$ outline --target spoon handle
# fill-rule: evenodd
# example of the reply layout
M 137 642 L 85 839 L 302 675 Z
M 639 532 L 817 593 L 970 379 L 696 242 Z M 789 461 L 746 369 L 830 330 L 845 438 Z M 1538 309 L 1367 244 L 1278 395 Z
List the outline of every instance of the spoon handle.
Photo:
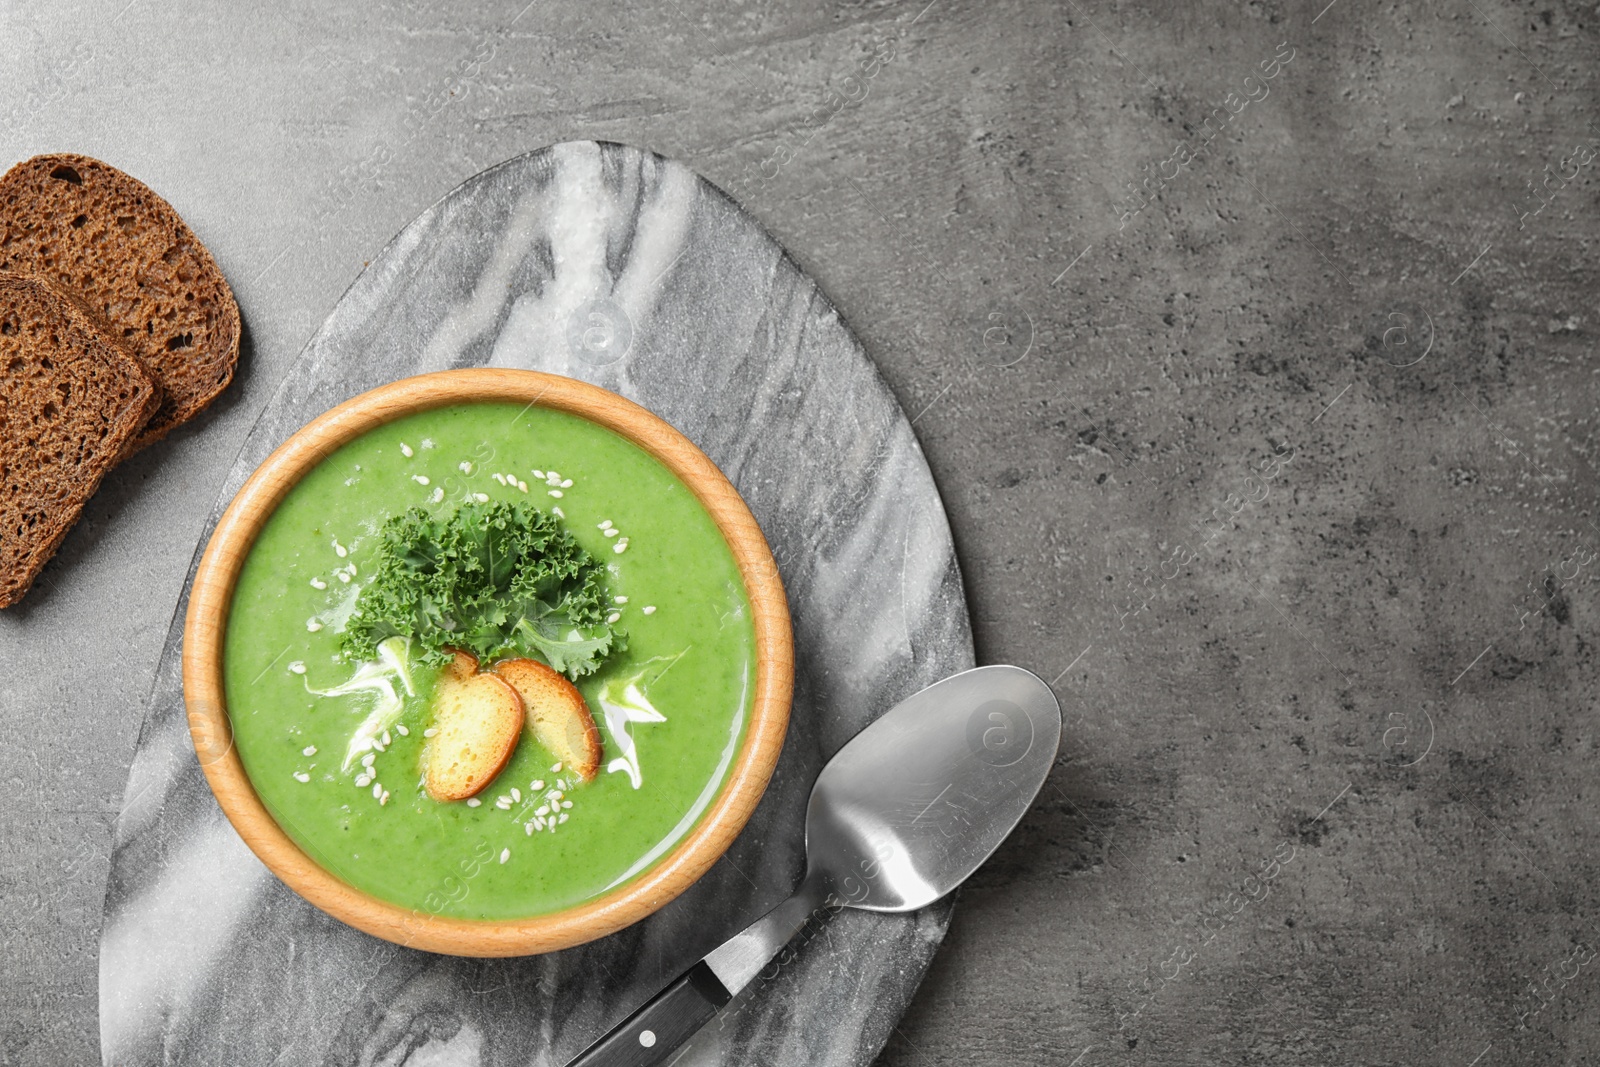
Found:
M 648 1067 L 665 1062 L 681 1045 L 715 1015 L 732 997 L 706 963 L 702 961 L 683 974 L 628 1019 L 573 1061 L 568 1067 Z
M 808 877 L 794 895 L 707 956 L 570 1063 L 567 1067 L 653 1067 L 664 1062 L 767 966 L 819 906 L 821 899 L 821 881 Z

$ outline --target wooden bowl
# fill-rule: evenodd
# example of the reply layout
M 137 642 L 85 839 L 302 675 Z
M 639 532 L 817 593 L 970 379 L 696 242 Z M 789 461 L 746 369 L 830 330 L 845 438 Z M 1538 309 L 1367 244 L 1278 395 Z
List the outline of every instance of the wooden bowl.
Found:
M 201 765 L 219 804 L 244 841 L 273 873 L 315 906 L 366 933 L 410 947 L 463 956 L 529 955 L 567 948 L 613 933 L 655 912 L 700 878 L 730 845 L 754 811 L 777 762 L 787 727 L 792 690 L 793 656 L 790 618 L 774 558 L 749 509 L 721 471 L 686 437 L 647 410 L 609 391 L 569 378 L 530 371 L 477 369 L 448 371 L 409 378 L 369 391 L 323 414 L 293 435 L 254 472 L 220 519 L 195 575 L 187 614 L 182 664 L 188 722 Z M 397 906 L 354 889 L 314 862 L 280 827 L 257 796 L 234 746 L 224 691 L 224 640 L 235 586 L 242 567 L 264 523 L 294 485 L 329 454 L 369 430 L 400 417 L 441 406 L 480 401 L 520 402 L 558 409 L 586 418 L 628 439 L 662 462 L 693 492 L 713 518 L 733 552 L 752 606 L 757 660 L 755 695 L 747 734 L 723 788 L 698 825 L 677 846 L 642 875 L 592 901 L 558 912 L 513 921 L 477 921 L 443 917 Z

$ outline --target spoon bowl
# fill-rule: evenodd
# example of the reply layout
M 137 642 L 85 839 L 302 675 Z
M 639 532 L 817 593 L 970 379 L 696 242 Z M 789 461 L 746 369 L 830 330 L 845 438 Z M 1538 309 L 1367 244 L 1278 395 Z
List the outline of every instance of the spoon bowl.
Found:
M 945 679 L 909 697 L 857 734 L 824 768 L 814 786 L 808 805 L 806 839 L 809 883 L 847 905 L 883 913 L 916 910 L 951 892 L 988 858 L 1026 813 L 1054 763 L 1061 731 L 1060 708 L 1051 690 L 1035 675 L 1017 666 L 980 667 Z

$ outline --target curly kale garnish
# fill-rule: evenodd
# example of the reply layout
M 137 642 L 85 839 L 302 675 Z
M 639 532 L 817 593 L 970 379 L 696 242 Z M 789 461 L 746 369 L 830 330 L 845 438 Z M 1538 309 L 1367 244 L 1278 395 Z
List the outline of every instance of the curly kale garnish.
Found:
M 442 666 L 452 648 L 468 650 L 486 662 L 508 656 L 533 655 L 574 680 L 598 669 L 608 655 L 625 648 L 625 634 L 606 623 L 602 566 L 550 515 L 520 503 L 466 503 L 449 514 L 433 515 L 417 507 L 384 522 L 375 558 L 340 642 L 346 658 L 367 661 L 377 658 L 379 641 L 398 634 L 418 642 L 421 661 Z

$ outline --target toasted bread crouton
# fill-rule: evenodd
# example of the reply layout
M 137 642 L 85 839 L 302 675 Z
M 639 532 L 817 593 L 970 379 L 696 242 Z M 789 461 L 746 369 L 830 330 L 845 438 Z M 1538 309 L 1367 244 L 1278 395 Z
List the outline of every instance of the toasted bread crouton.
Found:
M 462 657 L 458 655 L 456 662 L 438 675 L 433 696 L 434 725 L 437 731 L 429 745 L 425 761 L 425 787 L 431 798 L 441 801 L 465 800 L 484 789 L 508 762 L 520 736 L 525 716 L 521 697 L 503 678 L 491 673 L 466 673 Z
M 528 724 L 536 739 L 555 755 L 556 759 L 586 782 L 592 780 L 598 771 L 602 754 L 600 733 L 581 693 L 566 677 L 541 662 L 520 658 L 500 662 L 494 666 L 493 673 L 500 675 L 519 693 L 524 705 Z
M 478 672 L 479 662 L 475 655 L 463 650 L 450 648 L 445 650 L 451 652 L 454 658 L 445 668 L 445 672 L 459 681 L 463 681 Z

